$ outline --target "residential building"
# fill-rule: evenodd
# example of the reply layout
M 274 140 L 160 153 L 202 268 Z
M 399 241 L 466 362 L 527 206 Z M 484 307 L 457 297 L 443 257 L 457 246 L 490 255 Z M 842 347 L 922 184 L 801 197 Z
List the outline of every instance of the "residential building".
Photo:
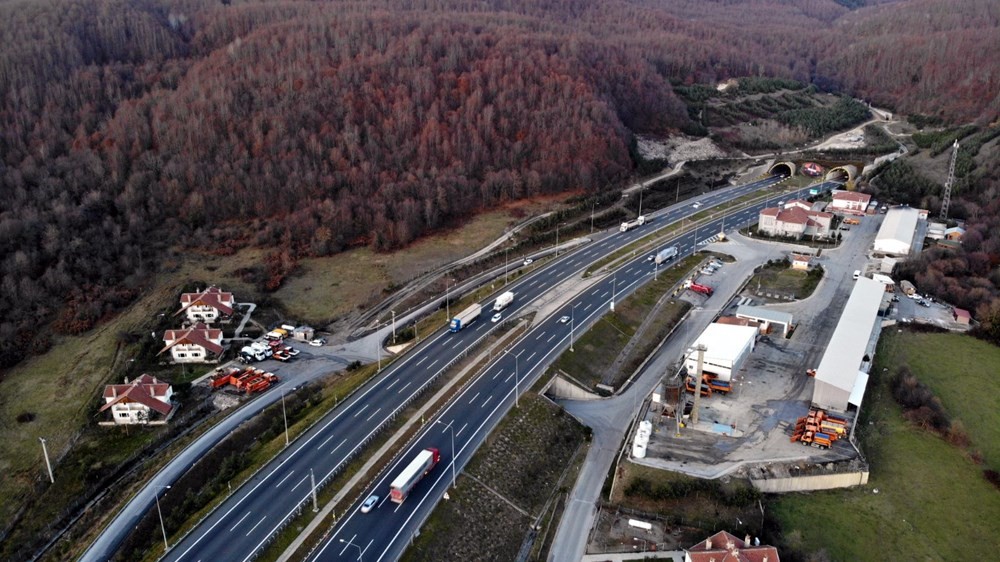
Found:
M 794 202 L 790 202 L 791 207 L 779 208 L 766 208 L 760 211 L 758 222 L 758 230 L 770 236 L 785 236 L 797 239 L 808 236 L 828 237 L 831 231 L 832 214 L 824 212 L 806 210 Z
M 865 214 L 871 200 L 871 196 L 867 194 L 848 191 L 838 191 L 833 194 L 832 201 L 826 209 L 836 212 L 847 214 L 854 214 L 861 215 Z
M 169 350 L 173 363 L 203 363 L 216 361 L 223 351 L 222 340 L 222 330 L 211 328 L 201 322 L 189 328 L 174 330 L 167 330 L 164 335 L 164 348 L 160 350 L 159 355 Z
M 203 291 L 182 294 L 180 300 L 181 307 L 176 314 L 186 313 L 188 320 L 193 323 L 198 322 L 210 323 L 230 318 L 234 311 L 235 302 L 232 293 L 221 291 L 218 287 L 212 286 Z
M 811 256 L 808 255 L 792 253 L 790 257 L 791 261 L 791 268 L 795 270 L 808 270 L 811 264 Z
M 965 232 L 966 232 L 964 228 L 958 226 L 946 229 L 944 233 L 944 238 L 950 241 L 956 241 L 960 242 L 964 236 Z
M 100 412 L 111 411 L 112 421 L 116 424 L 135 424 L 162 423 L 159 418 L 167 418 L 173 410 L 171 399 L 173 393 L 172 388 L 168 383 L 163 382 L 148 374 L 144 374 L 130 382 L 125 378 L 125 384 L 107 385 L 104 390 L 103 397 L 106 403 L 100 408 Z
M 742 540 L 725 531 L 720 531 L 703 541 L 698 543 L 685 551 L 685 562 L 780 562 L 778 550 L 773 546 L 761 545 L 759 539 L 753 539 L 748 535 Z

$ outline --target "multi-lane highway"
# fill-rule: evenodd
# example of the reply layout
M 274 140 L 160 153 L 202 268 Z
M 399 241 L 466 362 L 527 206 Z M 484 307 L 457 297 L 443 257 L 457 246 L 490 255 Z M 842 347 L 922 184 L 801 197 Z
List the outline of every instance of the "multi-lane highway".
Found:
M 515 386 L 522 391 L 570 344 L 571 325 L 559 319 L 570 315 L 577 334 L 609 310 L 613 298 L 620 300 L 654 276 L 654 265 L 647 260 L 645 252 L 575 298 L 537 325 L 502 354 L 435 419 L 428 421 L 427 429 L 369 488 L 363 498 L 375 493 L 382 499 L 370 513 L 360 513 L 358 505 L 353 506 L 335 531 L 309 560 L 314 561 L 337 560 L 393 560 L 399 557 L 420 525 L 451 484 L 453 457 L 460 472 L 489 432 L 514 404 Z M 398 505 L 388 500 L 389 485 L 394 478 L 420 450 L 429 447 L 438 448 L 441 454 L 441 462 L 412 492 L 403 504 Z M 693 253 L 700 243 L 721 231 L 724 223 L 734 228 L 755 221 L 763 203 L 711 221 L 697 229 L 660 244 L 659 249 L 677 245 L 681 259 Z M 581 257 L 562 266 L 570 266 L 570 274 L 578 274 L 593 258 Z M 688 208 L 679 208 L 668 213 L 663 222 L 671 222 L 690 212 Z M 822 189 L 829 189 L 838 184 L 830 183 L 822 184 Z M 803 195 L 808 189 L 788 196 Z
M 170 560 L 246 560 L 252 558 L 309 498 L 311 475 L 318 483 L 337 474 L 430 380 L 444 371 L 455 358 L 477 343 L 496 326 L 485 316 L 457 334 L 440 331 L 386 370 L 289 447 L 234 494 L 165 556 Z M 539 324 L 510 352 L 519 356 L 505 355 L 457 399 L 445 413 L 445 425 L 452 419 L 460 467 L 513 399 L 514 380 L 533 375 L 567 343 L 570 325 L 557 323 L 555 317 Z M 564 255 L 509 286 L 518 296 L 505 314 L 511 316 L 562 281 L 583 271 L 590 263 L 651 232 L 695 212 L 689 202 L 652 215 L 653 223 L 626 233 L 601 233 L 593 242 Z M 390 540 L 399 531 L 415 527 L 433 503 L 424 498 L 441 496 L 438 487 L 431 487 L 429 477 L 399 509 L 380 504 L 366 520 L 351 515 L 333 539 L 355 542 L 367 538 L 365 549 L 394 557 L 404 543 Z M 628 264 L 581 296 L 573 316 L 577 329 L 603 311 L 610 294 L 626 295 L 651 272 L 651 266 L 637 262 Z M 781 180 L 775 177 L 700 197 L 703 209 L 774 184 Z M 451 463 L 450 432 L 443 424 L 434 424 L 435 432 L 418 440 L 418 444 L 434 443 L 442 450 L 442 468 Z M 385 497 L 388 485 L 383 481 L 400 469 L 394 465 L 375 485 Z M 696 239 L 693 233 L 676 242 L 684 252 L 690 252 Z M 718 232 L 720 225 L 706 225 L 698 231 L 703 234 Z M 85 559 L 107 559 L 107 552 L 89 552 Z M 726 221 L 750 219 L 757 212 L 751 208 L 737 218 Z M 324 558 L 341 549 L 324 548 Z M 391 512 L 402 520 L 383 520 Z M 405 454 L 400 461 L 407 462 L 413 455 Z M 440 467 L 433 476 L 438 477 L 445 471 Z M 436 435 L 445 430 L 448 440 Z M 172 488 L 171 493 L 187 493 Z

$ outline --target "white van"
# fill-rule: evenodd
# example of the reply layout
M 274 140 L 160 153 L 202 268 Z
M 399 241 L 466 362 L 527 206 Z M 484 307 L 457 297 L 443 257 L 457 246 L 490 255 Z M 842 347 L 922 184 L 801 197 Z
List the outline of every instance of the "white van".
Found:
M 853 280 L 858 280 L 861 275 L 861 274 L 860 270 L 855 270 L 853 274 Z

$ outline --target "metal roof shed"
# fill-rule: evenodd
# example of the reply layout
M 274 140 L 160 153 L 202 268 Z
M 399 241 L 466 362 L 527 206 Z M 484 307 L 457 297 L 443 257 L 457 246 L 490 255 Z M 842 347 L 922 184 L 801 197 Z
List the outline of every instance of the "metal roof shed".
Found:
M 758 330 L 754 327 L 730 325 L 713 323 L 706 328 L 693 344 L 692 348 L 700 344 L 705 346 L 703 371 L 715 374 L 720 381 L 731 381 L 732 373 L 739 370 L 748 356 L 752 351 Z M 694 375 L 697 368 L 697 353 L 691 353 L 686 356 L 685 365 L 689 374 Z
M 859 395 L 855 388 L 859 369 L 862 365 L 884 292 L 882 283 L 863 277 L 858 279 L 817 369 L 812 402 L 819 407 L 843 412 L 847 410 L 852 393 Z
M 905 256 L 910 252 L 919 217 L 919 210 L 912 208 L 904 207 L 889 210 L 876 237 L 874 244 L 874 251 L 880 253 Z
M 771 324 L 778 324 L 782 326 L 782 336 L 786 337 L 792 325 L 793 319 L 793 315 L 790 313 L 754 306 L 743 305 L 737 308 L 736 315 L 739 318 L 744 318 L 761 322 L 766 324 L 769 332 Z

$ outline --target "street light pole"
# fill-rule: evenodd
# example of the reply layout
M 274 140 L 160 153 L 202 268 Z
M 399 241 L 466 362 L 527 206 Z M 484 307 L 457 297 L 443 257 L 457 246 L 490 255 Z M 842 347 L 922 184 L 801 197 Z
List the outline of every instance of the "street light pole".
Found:
M 505 246 L 505 284 L 504 282 L 505 288 L 508 283 L 508 269 L 509 263 L 508 258 L 509 246 Z
M 47 453 L 46 440 L 43 438 L 39 437 L 43 449 L 43 453 L 49 477 L 50 477 L 50 483 L 54 483 L 54 478 L 49 458 Z
M 450 289 L 451 279 L 446 282 L 446 316 L 449 322 L 451 318 L 450 313 Z
M 562 223 L 557 223 L 556 234 L 556 238 L 555 255 L 558 256 L 559 254 L 559 231 L 561 224 Z
M 435 424 L 440 424 L 445 425 L 446 428 L 451 430 L 451 437 L 452 463 L 453 488 L 457 488 L 456 479 L 456 462 L 457 460 L 455 454 L 455 434 L 453 425 L 454 419 L 446 425 L 440 420 L 435 420 Z
M 287 447 L 289 444 L 289 439 L 287 418 L 285 404 L 285 393 L 283 389 L 281 396 L 283 417 L 284 421 L 285 437 L 285 446 Z
M 525 351 L 523 349 L 519 354 L 515 355 L 510 354 L 508 350 L 504 349 L 504 354 L 512 355 L 515 359 L 515 407 L 519 407 L 519 402 L 518 398 L 519 392 L 518 390 L 519 386 L 519 355 Z
M 363 552 L 361 549 L 360 545 L 355 544 L 353 543 L 349 540 L 345 541 L 342 537 L 339 541 L 341 543 L 358 548 L 359 554 L 358 561 L 360 562 L 362 560 Z
M 392 332 L 393 344 L 397 343 L 396 342 L 396 329 L 395 318 L 395 314 L 394 310 L 391 311 L 392 317 Z
M 592 236 L 594 229 L 594 215 L 596 204 L 596 200 L 592 202 L 591 224 L 590 232 Z
M 615 271 L 613 278 L 613 294 L 612 299 L 610 303 L 610 309 L 613 313 L 615 309 L 616 289 L 616 273 Z
M 162 513 L 159 502 L 159 489 L 170 489 L 172 486 L 167 485 L 165 486 L 158 486 L 155 495 L 157 510 L 159 517 L 164 544 L 165 549 L 164 552 L 169 551 L 169 547 L 165 530 L 164 519 L 163 521 Z
M 582 303 L 578 303 L 571 307 L 571 336 L 570 351 L 574 353 L 574 343 L 575 321 L 575 308 Z

